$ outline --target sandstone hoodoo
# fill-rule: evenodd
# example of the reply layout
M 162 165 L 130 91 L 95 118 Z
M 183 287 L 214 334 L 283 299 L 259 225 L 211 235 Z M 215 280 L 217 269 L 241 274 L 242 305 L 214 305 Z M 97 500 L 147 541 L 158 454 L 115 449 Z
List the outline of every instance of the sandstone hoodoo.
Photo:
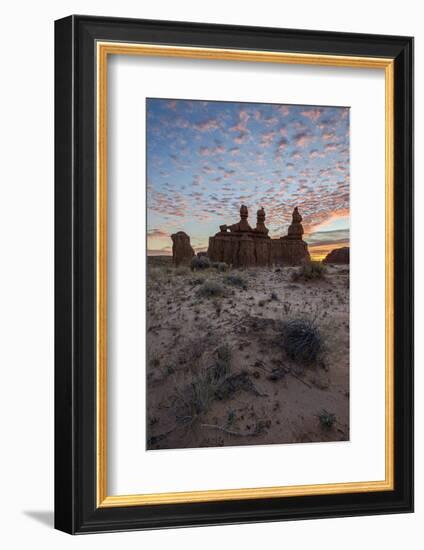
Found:
M 265 210 L 261 207 L 257 212 L 257 220 L 256 227 L 252 228 L 248 222 L 248 208 L 243 204 L 240 209 L 240 221 L 232 225 L 221 225 L 219 233 L 209 239 L 208 255 L 211 261 L 224 262 L 235 267 L 263 266 L 276 265 L 298 265 L 310 260 L 307 244 L 302 240 L 303 228 L 301 224 L 302 218 L 299 213 L 297 207 L 294 209 L 292 223 L 289 228 L 288 235 L 277 239 L 271 239 L 268 234 L 269 231 L 265 224 L 266 216 Z
M 288 229 L 288 234 L 286 238 L 293 239 L 297 240 L 302 238 L 304 232 L 303 227 L 301 223 L 302 221 L 302 217 L 298 211 L 298 207 L 295 207 L 292 216 L 292 223 Z
M 322 263 L 331 264 L 350 264 L 350 251 L 349 247 L 344 247 L 332 250 L 325 258 Z
M 176 266 L 183 265 L 189 265 L 192 259 L 195 254 L 193 248 L 191 247 L 189 235 L 182 231 L 176 233 L 171 235 L 172 243 L 172 252 L 173 262 Z

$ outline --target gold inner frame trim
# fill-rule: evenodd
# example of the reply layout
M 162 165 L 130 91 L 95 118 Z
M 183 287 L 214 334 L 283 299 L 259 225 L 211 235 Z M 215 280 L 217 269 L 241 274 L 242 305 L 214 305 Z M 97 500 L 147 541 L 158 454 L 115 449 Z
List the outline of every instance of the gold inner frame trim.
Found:
M 96 343 L 97 377 L 97 507 L 139 506 L 153 504 L 166 504 L 282 497 L 383 491 L 394 490 L 394 261 L 394 60 L 389 58 L 379 58 L 225 49 L 174 46 L 98 41 L 96 45 L 97 63 L 97 232 L 97 339 Z M 371 481 L 234 489 L 108 496 L 107 488 L 107 64 L 109 55 L 130 55 L 224 60 L 360 68 L 385 69 L 385 214 L 386 218 L 385 237 L 385 356 L 385 480 Z

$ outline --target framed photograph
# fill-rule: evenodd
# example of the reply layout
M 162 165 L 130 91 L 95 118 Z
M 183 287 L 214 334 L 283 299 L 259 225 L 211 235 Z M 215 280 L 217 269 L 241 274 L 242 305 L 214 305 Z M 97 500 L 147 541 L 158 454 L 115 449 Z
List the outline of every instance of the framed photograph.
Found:
M 71 534 L 112 531 L 406 512 L 413 511 L 413 38 L 404 37 L 77 16 L 70 16 L 55 23 L 55 526 Z

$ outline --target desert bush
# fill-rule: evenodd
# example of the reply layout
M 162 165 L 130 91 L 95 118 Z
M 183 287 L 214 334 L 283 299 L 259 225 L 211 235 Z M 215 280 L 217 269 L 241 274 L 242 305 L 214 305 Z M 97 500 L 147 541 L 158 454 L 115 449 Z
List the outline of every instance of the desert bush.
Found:
M 336 420 L 336 418 L 335 414 L 331 413 L 330 413 L 324 409 L 319 413 L 318 417 L 320 422 L 320 423 L 323 428 L 330 429 L 334 424 Z
M 212 262 L 211 267 L 216 269 L 216 270 L 220 272 L 224 272 L 228 270 L 229 268 L 228 264 L 227 264 L 224 262 Z
M 179 266 L 175 269 L 174 274 L 177 276 L 184 276 L 188 274 L 189 272 L 189 270 L 187 266 L 180 265 L 182 266 Z
M 303 319 L 289 321 L 285 324 L 283 333 L 284 343 L 284 348 L 289 358 L 298 362 L 308 364 L 315 363 L 322 349 L 322 339 L 319 330 L 314 321 Z
M 193 276 L 189 281 L 189 283 L 194 286 L 202 285 L 205 281 L 205 276 L 203 275 Z
M 190 266 L 192 271 L 207 269 L 211 267 L 211 263 L 208 257 L 204 256 L 194 256 L 191 261 L 191 265 Z
M 160 359 L 159 357 L 155 355 L 150 360 L 150 365 L 152 368 L 156 368 L 160 366 Z
M 234 273 L 230 273 L 224 277 L 224 283 L 228 285 L 234 286 L 242 288 L 246 290 L 247 288 L 247 283 L 245 279 L 245 278 L 238 274 Z
M 210 280 L 206 280 L 200 287 L 197 292 L 198 297 L 205 297 L 209 298 L 222 296 L 224 293 L 224 289 L 221 284 L 215 281 Z
M 303 280 L 307 281 L 323 279 L 326 273 L 326 269 L 322 262 L 316 261 L 311 261 L 303 265 L 296 271 L 292 272 L 292 281 Z

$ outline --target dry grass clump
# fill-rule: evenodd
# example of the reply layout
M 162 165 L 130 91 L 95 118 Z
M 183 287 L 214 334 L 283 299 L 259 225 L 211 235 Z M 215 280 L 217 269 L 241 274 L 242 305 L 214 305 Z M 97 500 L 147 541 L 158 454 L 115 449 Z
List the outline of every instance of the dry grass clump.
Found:
M 206 275 L 202 273 L 201 273 L 189 279 L 189 284 L 193 286 L 195 286 L 202 285 L 206 280 Z
M 190 272 L 188 267 L 186 266 L 181 265 L 176 268 L 175 267 L 174 274 L 177 276 L 185 276 Z
M 318 416 L 321 426 L 326 429 L 331 429 L 336 421 L 336 417 L 334 413 L 329 413 L 327 410 L 323 409 L 319 414 Z
M 231 355 L 231 350 L 228 344 L 223 344 L 217 348 L 216 353 L 216 359 L 214 364 L 210 369 L 210 374 L 212 379 L 215 383 L 220 381 L 228 375 L 230 371 Z
M 295 281 L 304 280 L 302 281 L 320 280 L 325 278 L 326 270 L 325 266 L 319 261 L 312 261 L 302 265 L 300 269 L 297 270 L 292 273 L 292 280 Z
M 215 269 L 220 272 L 224 272 L 228 271 L 229 267 L 229 266 L 227 263 L 223 262 L 212 262 L 211 267 Z
M 221 296 L 225 293 L 223 286 L 217 282 L 212 280 L 205 280 L 203 284 L 199 288 L 197 292 L 197 296 L 200 297 L 212 298 Z
M 177 414 L 177 420 L 194 422 L 200 415 L 207 413 L 214 399 L 216 399 L 216 392 L 226 378 L 229 376 L 231 368 L 231 349 L 227 344 L 223 344 L 216 349 L 213 361 L 207 366 L 200 366 L 198 363 L 197 368 L 192 368 L 192 376 L 191 383 L 183 387 L 176 386 L 176 401 L 179 406 L 179 414 Z
M 316 362 L 323 347 L 321 335 L 319 330 L 314 321 L 303 319 L 298 319 L 287 322 L 284 327 L 284 342 L 283 346 L 289 358 L 297 362 L 307 364 L 317 363 Z
M 235 286 L 241 288 L 245 290 L 247 289 L 247 282 L 245 278 L 239 274 L 234 273 L 230 273 L 224 277 L 224 283 L 227 285 Z
M 162 268 L 158 267 L 152 267 L 148 269 L 147 275 L 148 281 L 152 282 L 156 282 L 162 279 L 164 275 L 164 272 Z

